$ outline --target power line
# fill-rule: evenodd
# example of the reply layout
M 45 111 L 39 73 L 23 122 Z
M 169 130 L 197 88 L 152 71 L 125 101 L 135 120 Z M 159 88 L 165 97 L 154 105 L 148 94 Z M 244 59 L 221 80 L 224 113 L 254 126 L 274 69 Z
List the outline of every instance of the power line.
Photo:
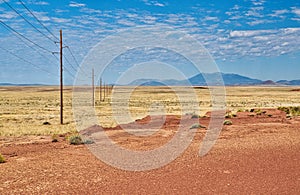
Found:
M 34 14 L 23 2 L 24 1 L 20 0 L 19 1 L 26 10 L 40 23 L 57 41 L 60 40 L 45 26 Z
M 33 47 L 20 37 L 15 34 L 12 34 L 19 39 L 26 45 L 38 53 L 43 57 L 46 59 L 49 59 L 47 60 L 51 61 L 54 59 L 51 59 L 47 56 L 46 56 L 37 49 Z M 10 29 L 6 26 L 4 26 L 1 22 L 0 20 L 0 22 L 4 28 L 5 28 L 9 31 L 11 31 L 11 29 Z M 55 56 L 53 57 L 56 57 L 57 61 L 59 59 Z
M 73 53 L 69 47 L 70 46 L 66 46 L 66 47 L 71 55 L 73 59 L 77 65 L 80 70 L 87 76 L 89 77 L 89 75 L 82 69 L 81 68 L 80 64 L 78 62 L 73 54 Z
M 0 23 L 7 28 L 20 36 L 33 44 L 38 47 L 48 52 L 52 53 L 53 52 L 49 50 L 42 46 L 41 46 L 38 44 L 34 42 L 28 38 L 21 34 L 11 27 L 5 23 L 1 20 L 0 19 Z
M 80 67 L 79 63 L 78 62 L 72 52 L 70 48 L 68 47 L 70 46 L 65 47 L 67 48 L 75 62 L 76 62 L 77 66 Z
M 37 69 L 41 70 L 49 74 L 56 76 L 56 75 L 52 73 L 47 70 L 42 68 L 37 65 L 36 65 L 29 61 L 21 57 L 6 49 L 0 46 L 0 48 L 10 54 L 23 61 L 31 65 Z
M 7 1 L 3 0 L 2 1 L 15 12 L 22 18 L 31 26 L 41 34 L 48 39 L 55 43 L 56 41 L 51 39 L 50 37 L 46 35 L 37 28 L 29 21 L 23 16 L 15 9 L 14 9 Z
M 77 70 L 69 61 L 66 57 L 65 55 L 63 56 L 65 60 L 71 67 L 75 72 L 76 74 Z

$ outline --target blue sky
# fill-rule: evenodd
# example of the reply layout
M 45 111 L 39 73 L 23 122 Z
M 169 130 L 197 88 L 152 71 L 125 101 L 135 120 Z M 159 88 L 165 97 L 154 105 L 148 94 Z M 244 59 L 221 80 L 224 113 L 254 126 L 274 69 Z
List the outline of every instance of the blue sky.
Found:
M 187 1 L 147 0 L 117 0 L 95 1 L 71 1 L 63 0 L 57 1 L 21 0 L 51 33 L 58 37 L 60 28 L 63 30 L 64 42 L 72 52 L 64 48 L 65 83 L 72 84 L 78 67 L 91 48 L 106 37 L 121 30 L 141 25 L 169 25 L 179 30 L 186 32 L 199 41 L 209 52 L 215 60 L 220 70 L 226 73 L 235 73 L 264 80 L 300 79 L 300 2 L 296 0 L 287 1 L 283 0 L 254 0 L 232 1 L 219 0 L 211 1 L 201 1 L 191 0 Z M 58 45 L 51 39 L 55 39 L 25 8 L 19 0 L 5 0 L 8 4 L 1 0 L 0 1 L 0 28 L 0 82 L 21 83 L 34 83 L 59 84 L 58 70 L 59 66 L 58 55 L 50 52 L 58 52 Z M 4 23 L 33 42 L 26 40 L 4 27 Z M 24 17 L 19 16 L 9 5 Z M 33 28 L 25 19 L 38 29 Z

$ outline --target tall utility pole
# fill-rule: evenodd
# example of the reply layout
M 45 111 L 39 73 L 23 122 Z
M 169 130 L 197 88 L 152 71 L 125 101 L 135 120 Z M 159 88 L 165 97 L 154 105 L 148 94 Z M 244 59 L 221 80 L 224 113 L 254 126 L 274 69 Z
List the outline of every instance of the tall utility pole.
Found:
M 92 106 L 94 107 L 95 106 L 95 102 L 94 97 L 95 99 L 95 95 L 94 92 L 95 94 L 94 83 L 94 67 L 92 70 Z
M 60 124 L 63 124 L 63 51 L 62 34 L 62 30 L 60 30 Z
M 106 85 L 104 81 L 103 88 L 103 101 L 105 101 L 106 91 Z
M 100 78 L 100 93 L 99 91 L 100 95 L 100 103 L 102 100 L 102 78 Z

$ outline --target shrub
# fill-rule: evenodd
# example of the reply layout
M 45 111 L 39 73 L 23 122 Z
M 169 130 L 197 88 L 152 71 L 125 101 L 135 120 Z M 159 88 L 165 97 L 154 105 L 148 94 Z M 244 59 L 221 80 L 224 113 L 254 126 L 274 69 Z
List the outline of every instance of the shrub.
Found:
M 193 119 L 194 118 L 200 118 L 199 115 L 195 114 L 193 114 L 191 118 Z
M 83 144 L 83 141 L 80 135 L 78 134 L 74 134 L 76 135 L 71 135 L 68 139 L 69 143 L 73 145 L 78 145 Z
M 52 137 L 52 142 L 58 142 L 58 135 L 57 134 L 53 134 Z
M 43 125 L 51 125 L 51 123 L 47 121 L 43 122 Z
M 4 163 L 5 162 L 5 158 L 3 157 L 1 153 L 0 154 L 0 163 Z
M 254 111 L 256 112 L 254 113 L 256 113 L 259 114 L 257 113 L 261 114 L 263 112 L 259 109 Z
M 232 115 L 228 113 L 225 115 L 225 118 L 232 118 Z
M 190 128 L 191 129 L 205 128 L 205 127 L 198 123 L 193 124 Z
M 271 117 L 272 117 L 272 114 L 269 114 L 266 116 Z
M 250 108 L 250 112 L 254 112 L 256 110 L 252 108 L 251 110 Z
M 293 106 L 295 107 L 289 106 L 291 107 L 278 107 L 278 110 L 284 111 L 287 115 L 295 116 L 299 116 L 300 114 L 300 106 Z
M 232 121 L 228 120 L 226 120 L 222 123 L 225 125 L 232 125 L 233 124 Z

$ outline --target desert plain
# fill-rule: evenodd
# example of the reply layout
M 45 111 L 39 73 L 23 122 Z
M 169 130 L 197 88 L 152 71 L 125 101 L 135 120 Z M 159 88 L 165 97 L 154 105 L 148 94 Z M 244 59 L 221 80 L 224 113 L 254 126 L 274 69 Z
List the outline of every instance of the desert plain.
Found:
M 186 150 L 173 161 L 166 165 L 152 170 L 138 171 L 127 171 L 109 165 L 95 157 L 85 144 L 71 145 L 68 140 L 69 136 L 77 133 L 77 127 L 74 119 L 72 106 L 74 95 L 72 87 L 66 87 L 64 91 L 64 124 L 60 125 L 59 88 L 50 86 L 41 86 L 37 87 L 0 87 L 0 152 L 5 159 L 5 163 L 0 163 L 0 194 L 159 194 L 300 194 L 300 118 L 297 110 L 300 105 L 300 87 L 270 86 L 225 87 L 226 94 L 224 121 L 228 122 L 222 126 L 221 132 L 212 149 L 204 156 L 199 157 L 199 150 L 211 121 L 210 112 L 213 105 L 209 89 L 205 87 L 192 88 L 198 98 L 189 98 L 186 87 L 177 87 L 175 92 L 168 87 L 139 87 L 135 88 L 121 87 L 108 93 L 104 101 L 99 101 L 99 88 L 95 92 L 95 114 L 99 122 L 98 126 L 103 127 L 107 135 L 117 144 L 128 149 L 138 151 L 152 150 L 165 144 L 177 133 L 180 119 L 191 120 L 199 127 L 185 126 L 185 131 L 196 131 L 191 143 Z M 114 117 L 118 111 L 129 109 L 130 119 L 123 125 L 129 125 L 134 122 L 146 125 L 155 106 L 163 111 L 166 120 L 160 127 L 159 131 L 149 136 L 133 136 L 123 131 Z M 188 105 L 197 104 L 200 109 L 191 106 L 188 111 L 182 111 L 182 103 Z M 129 99 L 121 99 L 131 90 Z M 116 108 L 112 108 L 114 101 L 118 103 Z M 290 113 L 286 112 L 288 108 L 293 109 Z M 90 130 L 97 130 L 97 125 Z

